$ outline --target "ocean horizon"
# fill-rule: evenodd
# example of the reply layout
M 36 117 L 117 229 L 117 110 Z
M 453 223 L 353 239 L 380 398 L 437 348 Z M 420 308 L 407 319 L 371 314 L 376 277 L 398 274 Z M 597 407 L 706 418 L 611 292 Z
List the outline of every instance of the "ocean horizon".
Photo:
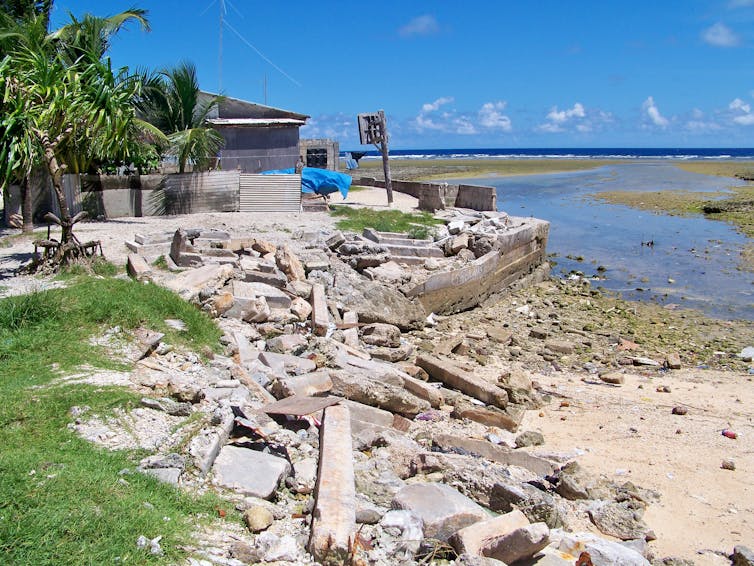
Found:
M 472 148 L 466 149 L 452 148 L 430 149 L 390 149 L 390 157 L 394 159 L 610 159 L 620 160 L 649 159 L 672 160 L 754 160 L 754 148 L 618 148 L 604 147 L 602 148 Z M 345 157 L 347 153 L 356 152 L 365 154 L 363 159 L 381 159 L 380 153 L 376 149 L 366 150 L 354 149 L 340 152 L 341 157 Z

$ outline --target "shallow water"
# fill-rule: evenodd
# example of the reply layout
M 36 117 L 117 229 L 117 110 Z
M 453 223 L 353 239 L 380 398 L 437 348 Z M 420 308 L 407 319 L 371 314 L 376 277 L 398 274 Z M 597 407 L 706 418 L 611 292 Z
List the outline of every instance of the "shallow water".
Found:
M 669 164 L 647 162 L 615 165 L 584 172 L 497 178 L 490 177 L 463 181 L 497 187 L 498 208 L 516 216 L 534 216 L 551 222 L 548 253 L 556 255 L 553 273 L 566 276 L 573 271 L 605 278 L 592 284 L 620 293 L 626 299 L 680 304 L 720 318 L 754 320 L 754 274 L 738 270 L 740 245 L 746 240 L 728 224 L 699 217 L 687 218 L 652 213 L 623 206 L 596 202 L 586 196 L 594 192 L 620 190 L 645 191 L 672 190 L 717 191 L 736 184 L 736 180 L 687 172 Z M 641 244 L 651 241 L 655 244 L 651 247 Z M 598 265 L 606 269 L 598 272 Z

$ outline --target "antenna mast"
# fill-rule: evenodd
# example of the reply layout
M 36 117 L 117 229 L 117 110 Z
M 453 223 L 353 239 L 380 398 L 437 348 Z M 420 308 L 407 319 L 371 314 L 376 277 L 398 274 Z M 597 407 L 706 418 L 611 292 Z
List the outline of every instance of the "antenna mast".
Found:
M 222 59 L 223 37 L 224 18 L 225 6 L 225 0 L 220 0 L 219 3 L 219 36 L 218 59 L 218 94 L 222 93 Z

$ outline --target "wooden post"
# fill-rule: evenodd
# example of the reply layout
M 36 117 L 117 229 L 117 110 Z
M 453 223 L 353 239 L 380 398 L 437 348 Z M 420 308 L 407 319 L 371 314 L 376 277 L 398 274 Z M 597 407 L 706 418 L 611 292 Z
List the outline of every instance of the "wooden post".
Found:
M 393 197 L 390 170 L 389 159 L 388 138 L 386 122 L 384 111 L 380 110 L 378 113 L 380 119 L 382 136 L 378 144 L 375 144 L 380 150 L 383 162 L 383 169 L 385 182 L 385 186 L 387 194 L 388 206 L 391 207 L 393 203 Z

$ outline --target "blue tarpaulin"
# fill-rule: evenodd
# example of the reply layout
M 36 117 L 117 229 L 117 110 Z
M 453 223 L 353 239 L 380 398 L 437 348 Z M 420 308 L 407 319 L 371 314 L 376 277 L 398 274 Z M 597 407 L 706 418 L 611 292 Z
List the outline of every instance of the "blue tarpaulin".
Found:
M 302 192 L 325 195 L 339 191 L 344 199 L 347 198 L 348 193 L 352 180 L 350 176 L 338 172 L 322 169 L 310 167 L 304 167 L 302 171 Z M 295 174 L 295 168 L 263 171 L 262 174 Z

